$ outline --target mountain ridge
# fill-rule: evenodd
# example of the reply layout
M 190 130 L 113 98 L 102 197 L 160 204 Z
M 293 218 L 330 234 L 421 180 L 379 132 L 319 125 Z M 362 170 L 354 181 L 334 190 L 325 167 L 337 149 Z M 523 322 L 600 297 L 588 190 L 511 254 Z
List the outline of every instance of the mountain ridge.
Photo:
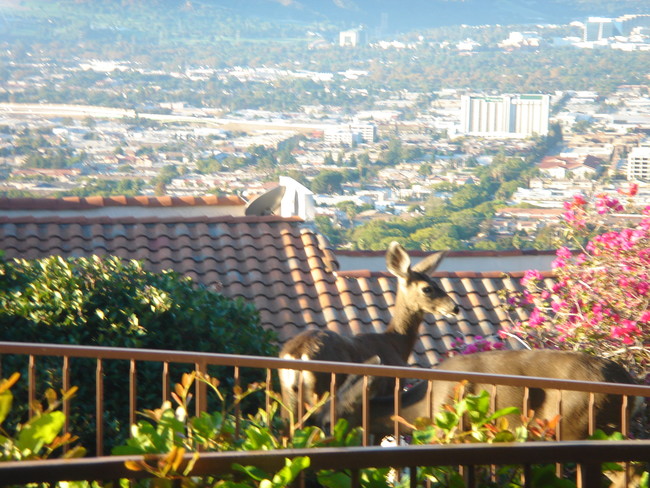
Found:
M 257 19 L 273 23 L 326 23 L 342 29 L 364 24 L 375 33 L 383 34 L 465 24 L 474 25 L 499 24 L 503 25 L 548 24 L 564 24 L 576 20 L 584 20 L 590 16 L 604 16 L 615 17 L 623 14 L 650 13 L 650 3 L 638 0 L 417 0 L 296 0 L 149 0 L 145 3 L 134 0 L 120 0 L 108 3 L 98 0 L 56 0 L 48 3 L 53 11 L 57 5 L 126 13 L 139 10 L 176 12 L 187 15 L 215 15 L 222 13 L 253 21 Z M 0 13 L 14 10 L 23 12 L 36 2 L 27 3 L 13 0 L 0 0 Z

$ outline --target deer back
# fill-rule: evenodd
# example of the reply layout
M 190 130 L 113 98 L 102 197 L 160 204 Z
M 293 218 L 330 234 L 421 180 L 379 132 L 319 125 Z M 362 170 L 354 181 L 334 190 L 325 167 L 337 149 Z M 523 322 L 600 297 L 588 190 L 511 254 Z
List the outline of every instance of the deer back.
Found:
M 437 368 L 443 370 L 540 377 L 584 381 L 621 383 L 634 384 L 634 379 L 623 367 L 610 361 L 576 352 L 541 350 L 495 351 L 455 357 L 442 362 Z M 412 424 L 418 417 L 427 417 L 440 411 L 442 405 L 452 401 L 456 382 L 433 380 L 431 390 L 427 382 L 421 382 L 402 394 L 400 416 Z M 567 420 L 561 424 L 561 439 L 585 439 L 589 434 L 589 393 L 568 391 L 562 392 L 562 418 Z M 371 389 L 370 412 L 371 432 L 379 437 L 394 432 L 394 424 L 391 418 L 394 414 L 394 400 L 392 396 L 381 396 Z M 620 395 L 595 394 L 596 427 L 609 432 L 621 429 L 622 399 Z M 338 415 L 348 419 L 352 425 L 360 425 L 362 384 L 350 377 L 340 390 L 337 400 Z M 534 411 L 534 418 L 553 419 L 558 413 L 559 391 L 530 388 L 527 408 Z M 496 409 L 514 406 L 524 410 L 524 388 L 498 385 L 496 391 Z M 470 383 L 465 386 L 466 393 L 477 393 L 484 389 L 492 394 L 492 384 Z M 330 422 L 327 404 L 320 415 L 319 422 L 324 426 Z M 521 423 L 520 416 L 513 416 L 509 419 L 514 426 Z

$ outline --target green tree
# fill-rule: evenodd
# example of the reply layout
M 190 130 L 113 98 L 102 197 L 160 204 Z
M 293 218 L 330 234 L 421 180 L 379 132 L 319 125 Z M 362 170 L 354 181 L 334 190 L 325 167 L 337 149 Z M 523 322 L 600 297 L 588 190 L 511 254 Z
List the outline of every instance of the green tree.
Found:
M 342 172 L 326 170 L 320 172 L 311 182 L 311 190 L 315 193 L 326 194 L 342 193 L 342 185 L 344 178 Z
M 346 230 L 334 224 L 333 220 L 331 217 L 323 215 L 317 215 L 315 218 L 315 223 L 317 231 L 326 237 L 332 245 L 337 246 L 344 244 L 346 240 L 347 234 Z

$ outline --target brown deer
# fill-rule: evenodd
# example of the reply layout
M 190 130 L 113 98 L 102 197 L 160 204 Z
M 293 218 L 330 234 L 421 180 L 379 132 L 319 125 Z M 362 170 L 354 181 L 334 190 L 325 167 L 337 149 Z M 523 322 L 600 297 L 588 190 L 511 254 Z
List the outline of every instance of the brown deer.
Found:
M 350 337 L 345 337 L 326 329 L 315 329 L 306 331 L 288 341 L 281 350 L 280 357 L 284 359 L 330 361 L 361 363 L 374 356 L 378 356 L 382 364 L 405 366 L 419 336 L 419 327 L 426 313 L 450 315 L 459 313 L 457 305 L 437 283 L 428 275 L 436 269 L 444 256 L 444 252 L 434 253 L 412 266 L 408 254 L 398 242 L 391 242 L 386 254 L 387 270 L 398 278 L 398 284 L 393 316 L 384 333 L 365 333 Z M 330 378 L 329 374 L 287 369 L 279 370 L 281 390 L 284 404 L 294 412 L 298 412 L 298 402 L 299 380 L 303 382 L 303 404 L 313 405 L 319 397 L 329 390 Z M 338 384 L 344 381 L 344 375 L 337 375 Z
M 440 363 L 436 369 L 452 371 L 539 377 L 569 380 L 634 384 L 632 376 L 620 365 L 608 360 L 578 352 L 550 350 L 506 350 L 456 356 Z M 430 390 L 427 381 L 421 382 L 401 394 L 401 405 L 399 416 L 411 424 L 419 417 L 428 417 L 440 410 L 442 405 L 449 402 L 457 382 L 434 380 Z M 561 423 L 560 436 L 562 440 L 587 439 L 589 432 L 589 392 L 562 391 L 561 417 L 567 420 Z M 336 411 L 337 418 L 345 417 L 353 426 L 361 425 L 363 383 L 358 376 L 351 375 L 337 392 Z M 370 417 L 369 432 L 379 438 L 394 433 L 394 396 L 375 396 L 374 385 L 370 380 L 371 389 L 369 405 Z M 621 429 L 622 395 L 596 393 L 594 399 L 595 427 L 609 432 Z M 528 408 L 534 412 L 534 418 L 550 420 L 558 414 L 558 390 L 545 390 L 538 388 L 529 388 Z M 515 406 L 522 410 L 524 399 L 524 387 L 498 385 L 496 391 L 496 409 Z M 316 422 L 329 431 L 330 421 L 330 410 L 327 404 L 317 414 Z M 477 393 L 484 389 L 492 394 L 492 384 L 468 383 L 465 387 L 466 393 Z M 521 425 L 521 416 L 512 416 L 509 420 L 512 425 Z M 402 432 L 407 433 L 408 429 L 404 425 Z

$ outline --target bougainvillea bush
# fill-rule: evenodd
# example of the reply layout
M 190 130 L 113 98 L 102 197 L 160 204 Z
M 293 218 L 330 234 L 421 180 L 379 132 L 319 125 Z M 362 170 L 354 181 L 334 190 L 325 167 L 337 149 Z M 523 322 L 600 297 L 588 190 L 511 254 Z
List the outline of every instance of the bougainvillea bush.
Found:
M 628 190 L 619 192 L 623 199 L 602 193 L 590 201 L 579 195 L 565 205 L 563 220 L 566 235 L 575 245 L 559 247 L 553 264 L 554 284 L 549 289 L 539 271 L 527 271 L 521 281 L 523 292 L 507 294 L 507 304 L 512 310 L 516 307 L 529 308 L 528 320 L 514 322 L 509 330 L 502 331 L 502 335 L 514 336 L 532 348 L 551 348 L 583 351 L 612 359 L 628 367 L 631 372 L 642 378 L 646 378 L 650 354 L 650 274 L 650 206 L 643 208 L 634 206 L 634 198 L 639 188 L 632 184 Z

